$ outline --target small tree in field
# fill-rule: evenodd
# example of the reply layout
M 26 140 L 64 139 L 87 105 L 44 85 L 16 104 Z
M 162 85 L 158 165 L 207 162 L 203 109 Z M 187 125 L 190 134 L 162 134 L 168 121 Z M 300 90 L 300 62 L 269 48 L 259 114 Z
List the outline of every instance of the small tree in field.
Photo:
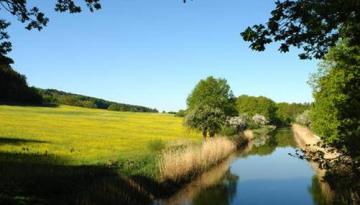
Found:
M 225 79 L 216 79 L 212 77 L 208 77 L 208 78 L 199 82 L 194 89 L 187 99 L 188 111 L 185 117 L 185 122 L 189 127 L 201 130 L 205 141 L 206 140 L 208 133 L 210 137 L 215 136 L 216 132 L 218 132 L 222 125 L 224 125 L 226 121 L 226 116 L 230 116 L 236 114 L 235 103 L 234 97 L 230 88 Z

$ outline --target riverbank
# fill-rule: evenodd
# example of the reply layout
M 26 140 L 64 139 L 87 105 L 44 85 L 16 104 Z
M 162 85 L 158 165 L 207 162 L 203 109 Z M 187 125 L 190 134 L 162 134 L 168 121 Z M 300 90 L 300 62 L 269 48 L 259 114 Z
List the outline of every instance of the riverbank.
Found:
M 321 141 L 320 137 L 316 136 L 310 129 L 304 126 L 297 124 L 293 123 L 295 124 L 292 124 L 291 128 L 293 132 L 294 139 L 298 147 L 303 150 L 307 151 L 311 151 L 313 152 L 319 150 L 324 152 L 327 158 L 332 157 L 334 157 L 334 153 L 331 153 L 324 149 L 316 145 L 321 142 Z M 331 204 L 334 199 L 335 195 L 334 191 L 333 191 L 328 183 L 324 181 L 324 178 L 326 174 L 326 170 L 324 169 L 319 168 L 319 164 L 318 163 L 313 161 L 309 161 L 309 163 L 313 170 L 315 171 L 316 175 L 316 180 L 317 180 L 321 190 L 326 199 L 327 203 Z
M 292 129 L 294 133 L 294 137 L 299 147 L 307 152 L 317 153 L 320 154 L 323 159 L 319 159 L 316 155 L 310 158 L 309 162 L 312 168 L 316 171 L 321 189 L 325 193 L 328 198 L 328 200 L 333 202 L 333 204 L 350 204 L 355 205 L 360 203 L 360 179 L 358 171 L 354 164 L 353 159 L 341 153 L 340 151 L 333 148 L 326 148 L 322 146 L 318 146 L 317 143 L 322 144 L 321 139 L 317 136 L 308 128 L 297 124 L 293 124 Z M 319 165 L 324 162 L 328 164 L 325 168 Z
M 330 159 L 335 158 L 340 155 L 339 154 L 339 153 L 335 151 L 333 152 L 318 145 L 319 143 L 323 143 L 319 136 L 315 135 L 310 129 L 304 126 L 295 123 L 293 124 L 292 125 L 292 132 L 293 130 L 295 140 L 300 148 L 305 150 L 308 151 L 320 151 L 324 153 L 324 158 L 326 159 Z

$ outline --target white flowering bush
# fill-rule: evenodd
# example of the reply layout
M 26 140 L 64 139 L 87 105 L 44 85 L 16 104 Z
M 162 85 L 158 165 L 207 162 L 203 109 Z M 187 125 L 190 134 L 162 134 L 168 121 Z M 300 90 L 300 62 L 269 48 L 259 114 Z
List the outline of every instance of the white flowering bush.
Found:
M 310 115 L 310 111 L 308 110 L 305 111 L 301 114 L 296 117 L 295 121 L 300 124 L 305 126 L 309 127 L 311 123 Z
M 239 131 L 243 130 L 245 129 L 247 124 L 247 120 L 246 117 L 242 116 L 236 116 L 234 117 L 230 117 L 228 120 L 228 124 L 233 127 L 235 128 Z
M 268 121 L 265 116 L 259 114 L 255 114 L 252 118 L 253 122 L 257 125 L 263 126 L 264 125 L 268 124 Z

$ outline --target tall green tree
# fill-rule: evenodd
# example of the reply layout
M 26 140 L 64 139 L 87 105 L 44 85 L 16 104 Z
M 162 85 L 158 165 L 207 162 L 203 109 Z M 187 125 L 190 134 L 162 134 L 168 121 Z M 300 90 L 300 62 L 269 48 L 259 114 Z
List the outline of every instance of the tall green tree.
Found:
M 226 117 L 237 114 L 235 106 L 235 99 L 230 88 L 230 87 L 225 79 L 217 79 L 211 76 L 200 81 L 195 87 L 187 99 L 187 113 L 185 117 L 185 123 L 189 126 L 193 128 L 201 130 L 205 141 L 208 133 L 212 138 L 215 134 L 221 127 L 225 123 Z
M 277 0 L 275 9 L 271 12 L 271 16 L 265 24 L 258 24 L 248 28 L 241 34 L 244 40 L 250 42 L 250 48 L 257 51 L 261 51 L 265 50 L 266 45 L 275 42 L 280 43 L 279 52 L 288 52 L 290 47 L 302 48 L 304 52 L 299 55 L 301 59 L 312 58 L 322 58 L 328 52 L 329 48 L 335 45 L 340 38 L 348 38 L 350 45 L 360 45 L 360 1 L 356 0 Z
M 310 113 L 313 130 L 327 142 L 332 144 L 337 147 L 341 148 L 345 151 L 354 156 L 360 156 L 360 68 L 360 46 L 350 46 L 348 41 L 344 40 L 335 47 L 330 50 L 323 61 L 317 73 L 313 75 L 310 81 L 313 88 L 313 93 L 315 101 Z

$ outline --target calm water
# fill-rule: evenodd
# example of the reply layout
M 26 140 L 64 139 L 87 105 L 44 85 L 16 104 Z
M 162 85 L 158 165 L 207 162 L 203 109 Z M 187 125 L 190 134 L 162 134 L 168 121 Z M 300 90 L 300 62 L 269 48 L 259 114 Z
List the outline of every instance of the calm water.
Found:
M 318 180 L 317 173 L 308 162 L 289 156 L 289 153 L 294 153 L 296 146 L 291 130 L 287 129 L 283 129 L 276 132 L 271 136 L 263 137 L 249 144 L 247 148 L 231 157 L 226 161 L 195 180 L 178 193 L 169 199 L 156 203 L 159 204 L 184 205 L 238 205 L 269 204 L 314 205 L 322 205 L 329 204 L 329 197 L 327 191 L 326 186 Z

